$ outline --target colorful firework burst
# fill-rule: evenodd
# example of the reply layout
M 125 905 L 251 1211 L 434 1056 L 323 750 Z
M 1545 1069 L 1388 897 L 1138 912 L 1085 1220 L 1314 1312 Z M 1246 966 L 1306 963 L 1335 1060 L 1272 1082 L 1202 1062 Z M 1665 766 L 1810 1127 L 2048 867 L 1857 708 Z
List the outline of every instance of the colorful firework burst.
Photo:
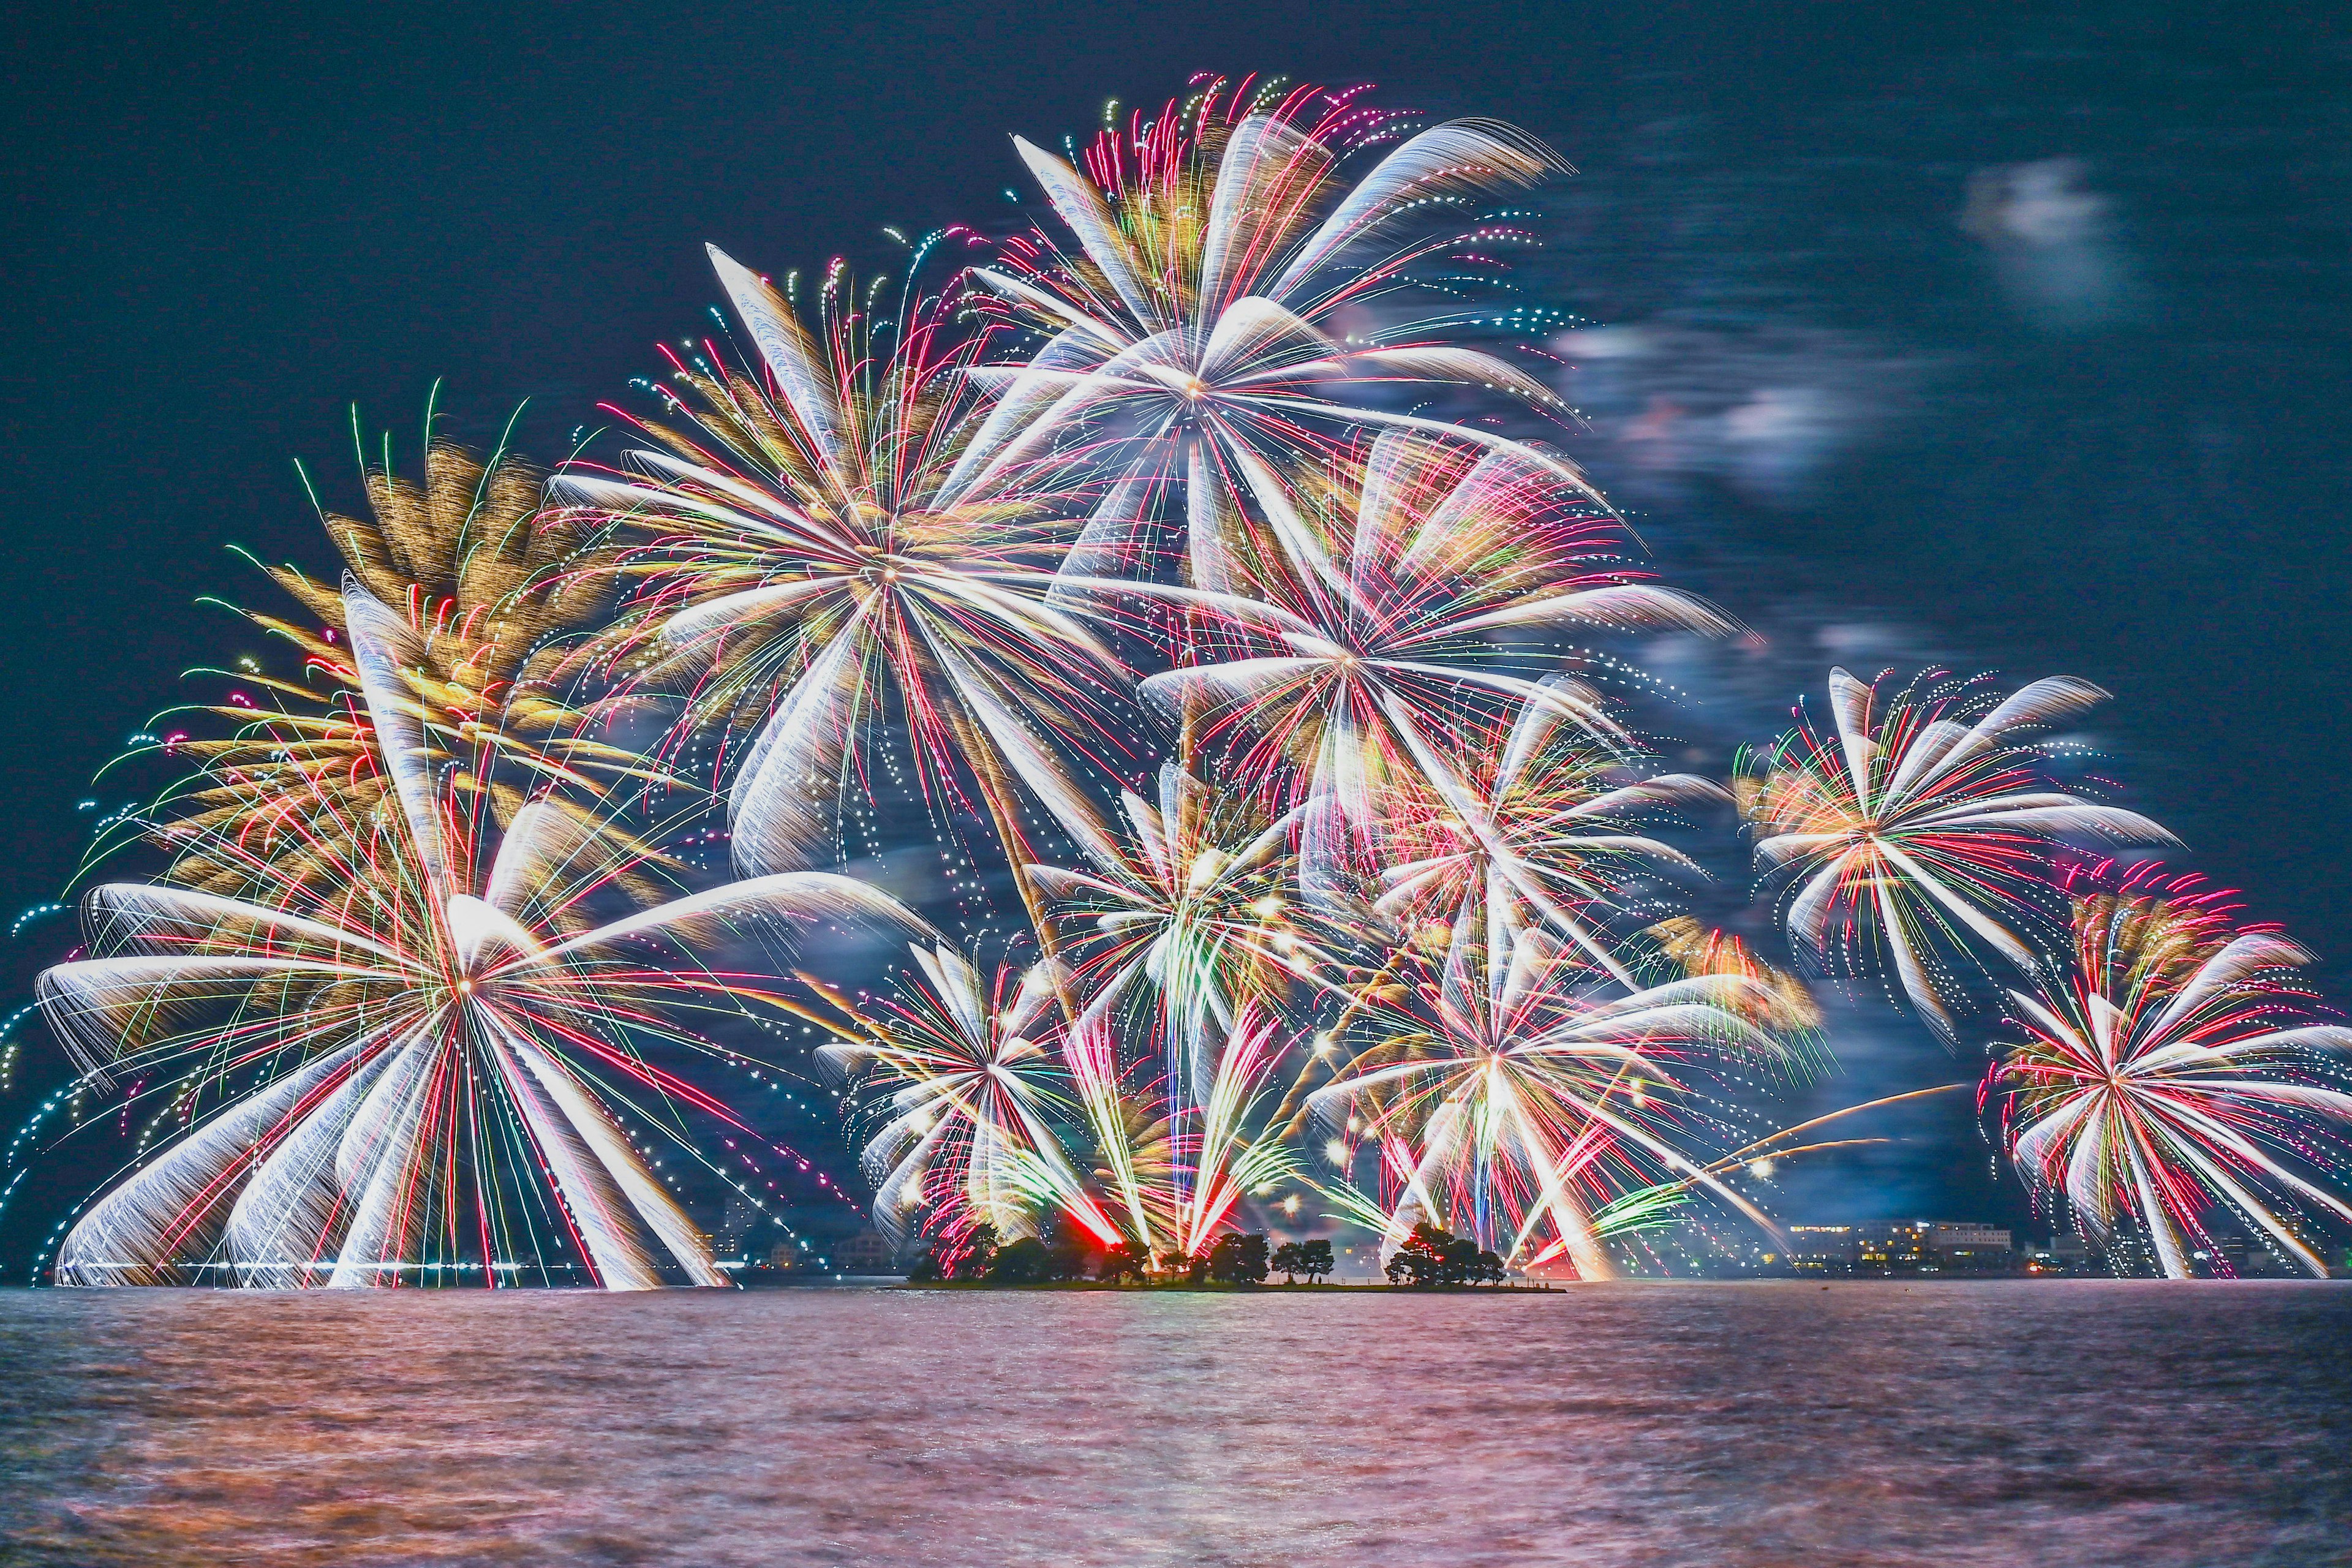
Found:
M 2019 731 L 2079 713 L 2105 696 L 2085 681 L 2046 678 L 1997 700 L 1979 686 L 1930 676 L 1889 694 L 1835 668 L 1828 686 L 1834 728 L 1825 734 L 1807 717 L 1772 750 L 1761 785 L 1749 802 L 1759 866 L 1787 879 L 1782 915 L 1793 942 L 1813 958 L 1857 962 L 1861 953 L 1883 943 L 1906 996 L 1948 1041 L 1955 1036 L 1951 1006 L 1960 985 L 1941 955 L 1986 946 L 2029 974 L 2038 967 L 2033 897 L 2053 876 L 2053 849 L 2068 834 L 2123 842 L 2173 843 L 2172 835 L 2141 816 L 2053 788 Z
M 438 766 L 423 721 L 404 710 L 382 666 L 393 654 L 375 630 L 401 623 L 354 584 L 344 605 L 392 810 L 362 824 L 321 800 L 315 814 L 344 824 L 280 865 L 230 846 L 212 851 L 261 891 L 244 900 L 176 887 L 111 883 L 84 898 L 90 955 L 45 971 L 37 988 L 43 1011 L 95 1079 L 125 1080 L 186 1130 L 82 1216 L 58 1253 L 58 1278 L 79 1284 L 211 1279 L 261 1286 L 370 1286 L 468 1274 L 488 1284 L 561 1272 L 562 1236 L 590 1279 L 610 1289 L 651 1289 L 671 1270 L 695 1284 L 723 1284 L 708 1250 L 637 1142 L 674 1100 L 724 1118 L 724 1109 L 657 1065 L 658 1051 L 704 1044 L 679 1019 L 698 1011 L 732 1011 L 763 993 L 755 978 L 701 967 L 693 952 L 718 938 L 789 937 L 796 921 L 912 919 L 870 888 L 823 874 L 776 875 L 619 911 L 657 867 L 543 799 L 523 805 L 503 829 Z
M 642 425 L 666 449 L 632 452 L 643 481 L 571 469 L 554 482 L 557 493 L 641 541 L 628 569 L 651 580 L 607 651 L 632 681 L 682 680 L 695 725 L 752 731 L 748 752 L 733 764 L 728 797 L 736 865 L 749 873 L 839 862 L 845 801 L 872 793 L 874 774 L 903 757 L 913 766 L 912 793 L 935 810 L 978 791 L 1034 919 L 1043 914 L 1021 870 L 1031 858 L 1015 781 L 1066 817 L 1081 809 L 1080 758 L 1115 747 L 1121 668 L 1092 629 L 1046 599 L 1064 522 L 1045 499 L 1003 486 L 950 496 L 942 485 L 947 464 L 968 439 L 975 401 L 958 374 L 979 341 L 946 342 L 939 302 L 918 300 L 898 318 L 878 322 L 840 275 L 826 284 L 814 333 L 770 284 L 714 249 L 719 274 L 761 359 L 756 369 L 728 371 L 715 343 L 678 368 L 667 407 L 692 428 Z
M 1696 599 L 1634 578 L 1609 519 L 1596 516 L 1519 448 L 1489 450 L 1389 432 L 1300 505 L 1283 489 L 1260 491 L 1266 546 L 1254 555 L 1249 594 L 1183 594 L 1254 649 L 1150 675 L 1139 689 L 1166 710 L 1203 711 L 1203 743 L 1232 742 L 1234 773 L 1302 807 L 1300 882 L 1310 897 L 1333 893 L 1367 872 L 1377 826 L 1393 815 L 1444 805 L 1438 784 L 1449 749 L 1495 745 L 1528 705 L 1547 710 L 1592 737 L 1625 739 L 1592 688 L 1556 673 L 1558 653 L 1506 649 L 1501 638 L 1570 628 L 1725 630 L 1728 623 Z
M 1495 121 L 1461 121 L 1407 134 L 1400 119 L 1314 87 L 1213 81 L 1153 118 L 1103 131 L 1074 166 L 1016 137 L 1021 155 L 1076 244 L 1071 251 L 1043 231 L 1006 246 L 1001 264 L 972 274 L 1011 316 L 1046 339 L 1025 361 L 985 367 L 1002 396 L 949 479 L 950 489 L 988 481 L 1011 466 L 1049 458 L 1109 467 L 1118 474 L 1075 554 L 1079 573 L 1131 563 L 1157 491 L 1180 481 L 1187 493 L 1190 576 L 1195 587 L 1226 588 L 1224 523 L 1242 488 L 1263 489 L 1273 469 L 1319 459 L 1367 427 L 1439 429 L 1461 440 L 1496 439 L 1428 418 L 1336 402 L 1331 394 L 1389 383 L 1448 384 L 1505 392 L 1548 411 L 1559 401 L 1543 384 L 1488 354 L 1453 345 L 1334 336 L 1333 317 L 1401 286 L 1422 258 L 1464 251 L 1475 237 L 1459 232 L 1393 244 L 1398 230 L 1481 192 L 1528 185 L 1562 164 L 1531 138 Z M 1350 154 L 1391 149 L 1352 185 L 1345 178 Z M 1475 236 L 1491 247 L 1517 237 L 1496 224 Z M 1550 459 L 1559 479 L 1574 481 L 1573 469 Z
M 2085 1235 L 2105 1241 L 2120 1228 L 2136 1232 L 2168 1278 L 2188 1278 L 2192 1250 L 2211 1249 L 2214 1216 L 2233 1215 L 2318 1278 L 2327 1277 L 2310 1220 L 2352 1221 L 2352 1209 L 2323 1183 L 2340 1183 L 2351 1152 L 2341 1125 L 2352 1120 L 2343 1055 L 2352 1045 L 2352 1029 L 2315 1020 L 2312 997 L 2287 978 L 2310 954 L 2273 931 L 2235 928 L 2223 894 L 2196 890 L 2196 880 L 2139 868 L 2109 890 L 2087 890 L 2074 900 L 2074 963 L 2062 982 L 2035 992 L 2011 991 L 2014 1024 L 2024 1035 L 2000 1059 L 1989 1084 L 2005 1095 L 2004 1118 L 2012 1159 L 2037 1191 L 2060 1199 Z
M 1342 1180 L 1307 1183 L 1391 1244 L 1428 1218 L 1530 1267 L 1612 1273 L 1622 1237 L 1698 1193 L 1771 1227 L 1732 1184 L 1851 1109 L 1753 1138 L 1738 1087 L 1816 1060 L 1821 1015 L 1804 984 L 1690 910 L 1697 868 L 1658 825 L 1725 792 L 1661 765 L 1601 684 L 1615 656 L 1565 637 L 1730 629 L 1713 608 L 1649 580 L 1610 505 L 1555 451 L 1402 399 L 1459 398 L 1549 421 L 1567 412 L 1549 387 L 1404 304 L 1419 285 L 1457 288 L 1528 235 L 1474 205 L 1562 166 L 1530 138 L 1486 120 L 1420 128 L 1348 92 L 1202 77 L 1187 100 L 1114 125 L 1068 161 L 1017 142 L 1061 226 L 1016 236 L 937 291 L 917 286 L 926 258 L 980 253 L 971 230 L 931 234 L 898 283 L 858 285 L 838 263 L 801 300 L 712 249 L 737 331 L 674 349 L 639 450 L 558 476 L 428 439 L 420 482 L 362 460 L 371 519 L 322 517 L 349 572 L 340 592 L 290 566 L 271 573 L 305 616 L 251 617 L 303 653 L 300 681 L 248 670 L 211 714 L 236 731 L 167 743 L 196 771 L 128 825 L 175 854 L 160 885 L 107 884 L 86 898 L 90 950 L 44 976 L 41 1002 L 91 1084 L 121 1082 L 152 1152 L 73 1229 L 58 1278 L 357 1285 L 572 1266 L 614 1287 L 719 1279 L 646 1142 L 727 1110 L 657 1063 L 710 1047 L 689 1024 L 770 1003 L 830 1030 L 880 1229 L 895 1240 L 1076 1228 L 1165 1265 L 1274 1215 L 1318 1120 Z M 2097 1234 L 2137 1229 L 2170 1274 L 2225 1209 L 2316 1270 L 2316 1226 L 2341 1222 L 2342 1031 L 2283 979 L 2299 948 L 2229 924 L 2206 894 L 2139 877 L 2074 900 L 2074 970 L 2057 979 L 2070 840 L 2168 842 L 2156 824 L 2058 787 L 2031 735 L 2102 695 L 2081 680 L 2040 680 L 2008 697 L 1935 673 L 1891 692 L 1837 669 L 1826 729 L 1803 717 L 1738 793 L 1802 968 L 1886 967 L 1902 997 L 1951 1042 L 1992 953 L 2031 978 L 2012 996 L 2027 1035 L 1996 1071 L 2021 1170 Z M 888 926 L 919 940 L 879 1002 L 842 973 L 801 973 L 821 1006 L 709 951 L 824 923 Z M 826 874 L 919 821 L 932 830 L 961 910 L 990 926 L 961 948 L 870 887 Z M 697 893 L 655 800 L 724 797 L 737 883 Z M 669 731 L 645 756 L 616 728 L 657 710 Z M 1002 934 L 993 876 L 1010 877 L 1028 930 Z
M 1496 956 L 1470 942 L 1455 945 L 1433 982 L 1370 1012 L 1363 1030 L 1370 1041 L 1307 1103 L 1343 1132 L 1331 1152 L 1352 1164 L 1351 1139 L 1372 1144 L 1392 1201 L 1380 1205 L 1391 1246 L 1424 1219 L 1459 1231 L 1525 1268 L 1564 1256 L 1580 1278 L 1608 1278 L 1613 1271 L 1599 1217 L 1621 1198 L 1676 1181 L 1693 1181 L 1760 1222 L 1763 1216 L 1688 1151 L 1713 1140 L 1697 1080 L 1707 1058 L 1742 1053 L 1772 1058 L 1774 1043 L 1746 1020 L 1752 982 L 1729 976 L 1691 978 L 1634 991 L 1592 980 L 1587 967 L 1538 931 Z

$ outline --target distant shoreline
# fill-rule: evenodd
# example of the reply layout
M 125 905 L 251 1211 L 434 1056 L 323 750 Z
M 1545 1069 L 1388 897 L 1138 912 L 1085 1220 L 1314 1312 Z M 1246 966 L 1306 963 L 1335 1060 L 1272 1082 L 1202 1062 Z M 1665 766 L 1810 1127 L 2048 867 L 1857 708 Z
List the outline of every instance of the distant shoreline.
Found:
M 1450 1295 L 1555 1292 L 1566 1287 L 1547 1282 L 1471 1285 L 1412 1286 L 1375 1282 L 1327 1281 L 1319 1284 L 1287 1284 L 1273 1283 L 1240 1285 L 1208 1283 L 1134 1284 L 1088 1280 L 1003 1283 L 976 1280 L 898 1280 L 886 1288 L 925 1290 L 1115 1292 L 1142 1294 L 1192 1293 L 1249 1295 L 1319 1293 L 1339 1290 L 1356 1292 L 1370 1291 Z

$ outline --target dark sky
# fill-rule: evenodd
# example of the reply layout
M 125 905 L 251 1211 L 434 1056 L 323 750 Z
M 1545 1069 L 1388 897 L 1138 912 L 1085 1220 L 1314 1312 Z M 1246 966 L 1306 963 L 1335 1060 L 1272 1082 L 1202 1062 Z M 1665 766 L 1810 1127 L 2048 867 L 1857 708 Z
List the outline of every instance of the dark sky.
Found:
M 1595 414 L 1579 453 L 1633 507 L 1666 566 L 1776 635 L 1762 723 L 1836 655 L 2086 675 L 2118 695 L 2097 731 L 2131 802 L 2175 826 L 2208 868 L 2352 975 L 2346 738 L 2352 732 L 2348 237 L 2352 49 L 2322 21 L 2247 22 L 2244 7 L 1450 5 L 1432 5 L 604 7 L 79 8 L 69 17 L 17 11 L 5 85 L 8 356 L 0 378 L 10 730 L 0 793 L 15 814 L 0 910 L 52 898 L 79 853 L 89 777 L 173 690 L 178 669 L 236 653 L 247 639 L 198 595 L 264 596 L 226 543 L 326 565 L 289 464 L 298 456 L 351 497 L 348 409 L 410 433 L 436 375 L 466 431 L 530 397 L 546 453 L 713 299 L 704 240 L 768 270 L 889 255 L 881 225 L 1013 224 L 1011 132 L 1050 140 L 1096 124 L 1105 98 L 1157 102 L 1198 68 L 1380 82 L 1385 101 L 1506 118 L 1545 136 L 1583 172 L 1550 197 L 1552 246 L 1520 279 L 1534 294 L 1622 331 L 1586 342 L 1577 395 Z M 13 944 L 16 986 L 70 939 L 53 919 Z

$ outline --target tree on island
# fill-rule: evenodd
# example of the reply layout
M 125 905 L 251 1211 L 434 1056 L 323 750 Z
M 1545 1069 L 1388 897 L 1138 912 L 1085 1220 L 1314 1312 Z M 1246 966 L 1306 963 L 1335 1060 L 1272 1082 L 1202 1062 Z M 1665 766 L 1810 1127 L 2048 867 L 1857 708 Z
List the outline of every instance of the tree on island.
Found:
M 1492 1251 L 1479 1248 L 1475 1239 L 1457 1237 L 1427 1222 L 1417 1224 L 1408 1239 L 1393 1253 L 1384 1270 L 1391 1284 L 1431 1286 L 1500 1283 L 1506 1272 L 1503 1259 Z
M 1286 1285 L 1295 1284 L 1298 1276 L 1305 1275 L 1311 1283 L 1332 1271 L 1335 1261 L 1329 1240 L 1318 1240 L 1301 1242 L 1286 1242 L 1276 1249 L 1270 1261 L 1270 1269 L 1285 1273 Z
M 1441 1281 L 1444 1266 L 1444 1246 L 1437 1237 L 1452 1238 L 1426 1223 L 1416 1226 L 1412 1233 L 1390 1257 L 1383 1270 L 1391 1285 L 1433 1286 Z
M 1228 1233 L 1218 1237 L 1206 1255 L 1208 1279 L 1218 1284 L 1263 1284 L 1270 1268 L 1267 1236 L 1264 1233 Z
M 988 1233 L 989 1257 L 976 1270 L 979 1278 L 990 1284 L 1022 1285 L 1072 1281 L 1093 1278 L 1106 1251 L 1092 1233 L 1058 1215 L 1047 1216 L 1036 1236 L 1019 1237 L 999 1246 L 992 1228 L 982 1226 Z
M 1057 1281 L 1081 1280 L 1098 1276 L 1106 1247 L 1093 1232 L 1060 1213 L 1050 1215 L 1041 1227 L 1040 1235 L 1048 1254 L 1045 1278 Z
M 1053 1254 L 1045 1242 L 1034 1237 L 1020 1237 L 998 1249 L 980 1277 L 989 1284 L 1013 1285 L 1042 1283 L 1053 1278 Z
M 1111 1247 L 1102 1254 L 1097 1265 L 1097 1279 L 1117 1284 L 1131 1278 L 1139 1283 L 1147 1279 L 1150 1271 L 1149 1258 L 1130 1245 L 1121 1244 Z

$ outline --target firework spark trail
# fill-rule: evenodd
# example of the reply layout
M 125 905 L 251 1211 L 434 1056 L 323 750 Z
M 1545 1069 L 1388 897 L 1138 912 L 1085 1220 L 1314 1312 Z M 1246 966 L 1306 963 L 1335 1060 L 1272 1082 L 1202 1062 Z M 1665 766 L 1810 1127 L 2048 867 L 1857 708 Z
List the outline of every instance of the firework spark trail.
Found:
M 1697 873 L 1690 858 L 1657 839 L 1626 830 L 1625 817 L 1725 796 L 1720 785 L 1691 775 L 1659 775 L 1625 784 L 1606 781 L 1621 760 L 1570 731 L 1557 708 L 1530 702 L 1519 711 L 1500 748 L 1474 744 L 1454 757 L 1429 753 L 1418 758 L 1439 808 L 1424 814 L 1397 814 L 1378 907 L 1458 927 L 1483 925 L 1488 950 L 1501 952 L 1530 923 L 1549 926 L 1618 982 L 1632 984 L 1633 976 L 1601 928 L 1624 900 L 1618 874 L 1632 868 L 1676 867 Z
M 1105 1193 L 1105 1206 L 1137 1255 L 1175 1268 L 1205 1250 L 1220 1228 L 1232 1226 L 1245 1194 L 1261 1194 L 1297 1171 L 1296 1151 L 1270 1132 L 1263 1104 L 1289 1041 L 1279 1016 L 1247 999 L 1237 1007 L 1229 1026 L 1214 1025 L 1193 1079 L 1184 1081 L 1160 1072 L 1148 1053 L 1126 1062 L 1113 1030 L 1102 1014 L 1084 1016 L 1063 1037 L 1063 1057 L 1084 1117 L 1083 1131 L 1095 1153 L 1097 1181 Z
M 1171 1092 L 1173 1079 L 1153 1079 L 1149 1062 L 1124 1067 L 1103 1013 L 1092 1010 L 1067 1025 L 1055 1002 L 1066 982 L 1050 958 L 1024 968 L 1000 965 L 992 980 L 961 952 L 940 944 L 912 950 L 919 973 L 880 1006 L 862 1005 L 813 980 L 840 1017 L 819 1058 L 857 1092 L 873 1126 L 861 1154 L 876 1190 L 874 1218 L 896 1240 L 920 1227 L 954 1244 L 983 1223 L 1001 1239 L 1035 1233 L 1045 1215 L 1063 1214 L 1107 1246 L 1132 1245 L 1141 1256 L 1187 1258 L 1206 1246 L 1245 1192 L 1289 1171 L 1288 1152 L 1260 1136 L 1253 1114 L 1284 1043 L 1277 1017 L 1246 1000 L 1214 1031 L 1196 1102 Z M 1072 1163 L 1066 1144 L 1090 1141 L 1097 1162 L 1093 1181 Z

